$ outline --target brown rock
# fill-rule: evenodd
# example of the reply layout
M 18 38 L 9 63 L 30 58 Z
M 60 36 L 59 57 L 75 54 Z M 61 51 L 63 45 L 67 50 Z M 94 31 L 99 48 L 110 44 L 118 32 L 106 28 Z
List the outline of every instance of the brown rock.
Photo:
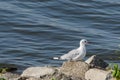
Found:
M 76 77 L 74 78 L 79 78 L 79 80 L 83 79 L 81 80 L 83 80 L 85 75 L 85 72 L 89 69 L 89 65 L 87 63 L 80 61 L 75 62 L 77 61 L 75 61 L 71 61 L 73 62 L 64 62 L 61 68 L 60 69 L 61 72 L 69 76 Z

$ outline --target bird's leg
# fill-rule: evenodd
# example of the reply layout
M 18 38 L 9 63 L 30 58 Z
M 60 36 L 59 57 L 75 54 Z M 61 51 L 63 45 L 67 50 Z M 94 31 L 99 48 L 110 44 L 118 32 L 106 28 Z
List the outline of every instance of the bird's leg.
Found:
M 68 62 L 72 62 L 72 59 L 68 59 Z

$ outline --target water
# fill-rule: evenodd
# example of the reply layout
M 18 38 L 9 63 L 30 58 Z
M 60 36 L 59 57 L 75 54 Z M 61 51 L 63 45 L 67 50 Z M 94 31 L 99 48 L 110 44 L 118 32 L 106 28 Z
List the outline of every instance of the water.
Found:
M 1 0 L 0 3 L 0 63 L 13 64 L 14 64 L 22 68 L 28 67 L 31 66 L 40 66 L 51 65 L 58 66 L 62 64 L 62 61 L 58 61 L 52 60 L 52 57 L 56 56 L 60 56 L 66 53 L 70 50 L 78 47 L 79 45 L 79 41 L 84 38 L 88 40 L 92 44 L 87 45 L 87 56 L 86 58 L 94 54 L 98 55 L 102 58 L 109 62 L 115 63 L 119 63 L 120 59 L 120 1 L 118 0 L 102 0 L 104 1 L 98 0 Z

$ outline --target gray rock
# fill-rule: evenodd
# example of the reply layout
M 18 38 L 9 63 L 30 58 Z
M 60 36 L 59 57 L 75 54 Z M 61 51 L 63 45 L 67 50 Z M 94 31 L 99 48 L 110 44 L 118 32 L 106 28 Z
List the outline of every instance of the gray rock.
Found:
M 21 77 L 17 80 L 42 80 L 40 78 L 30 77 Z
M 79 78 L 75 80 L 81 80 L 81 79 L 84 80 L 85 72 L 89 69 L 89 65 L 87 63 L 80 61 L 75 62 L 77 61 L 72 61 L 70 62 L 64 62 L 61 68 L 60 67 L 60 71 L 66 75 L 71 76 L 75 78 Z M 76 79 L 72 79 L 74 80 Z
M 105 69 L 108 65 L 108 63 L 107 63 L 103 60 L 98 57 L 99 56 L 94 55 L 92 56 L 85 61 L 85 62 L 89 64 L 91 68 L 100 68 Z
M 57 72 L 59 73 L 55 73 L 54 75 L 46 75 L 46 76 L 41 78 L 41 80 L 53 80 L 51 79 L 56 80 L 72 80 L 71 77 L 64 75 L 66 74 L 61 73 Z
M 31 68 L 26 68 L 28 69 L 24 70 L 21 76 L 18 80 L 53 80 L 51 79 L 60 80 L 72 80 L 70 77 L 65 75 L 57 70 L 58 69 L 60 68 L 55 69 L 57 68 L 51 67 L 29 67 Z
M 42 79 L 31 77 L 29 78 L 25 80 L 40 80 Z
M 17 80 L 74 80 L 70 78 L 72 77 L 68 76 L 67 76 L 62 73 L 57 72 L 52 75 L 45 75 L 39 78 L 31 77 L 21 77 Z M 76 80 L 78 79 L 73 79 Z
M 88 80 L 112 80 L 111 73 L 111 71 L 107 71 L 94 68 L 89 70 L 85 73 L 85 79 Z
M 27 68 L 26 71 L 25 69 L 21 75 L 21 77 L 33 77 L 38 78 L 42 77 L 46 75 L 51 75 L 55 73 L 56 69 L 48 67 L 29 67 L 31 68 Z
M 8 73 L 0 74 L 0 78 L 3 78 L 7 80 L 19 80 L 17 79 L 21 76 L 19 75 L 14 73 L 6 72 Z

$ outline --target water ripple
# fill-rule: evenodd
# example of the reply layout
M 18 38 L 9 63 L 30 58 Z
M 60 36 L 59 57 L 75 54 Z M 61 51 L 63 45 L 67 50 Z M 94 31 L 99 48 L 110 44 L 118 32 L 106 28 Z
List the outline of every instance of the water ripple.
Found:
M 89 39 L 87 40 L 93 43 L 87 46 L 87 57 L 93 54 L 95 54 L 99 55 L 106 60 L 110 61 L 119 60 L 118 56 L 120 55 L 119 53 L 120 33 L 120 26 L 119 28 L 120 20 L 120 4 L 119 0 L 110 1 L 106 0 L 103 1 L 99 0 L 55 0 L 21 0 L 1 0 L 0 3 L 0 36 L 0 50 L 1 50 L 0 54 L 1 60 L 0 58 L 0 63 L 2 63 L 6 62 L 10 64 L 13 63 L 16 65 L 21 66 L 21 70 L 22 69 L 29 66 L 36 66 L 41 65 L 39 66 L 50 65 L 54 65 L 56 66 L 61 65 L 62 61 L 56 61 L 52 60 L 53 55 L 54 56 L 59 56 L 66 53 L 70 50 L 79 46 L 79 43 L 80 39 L 84 38 Z

